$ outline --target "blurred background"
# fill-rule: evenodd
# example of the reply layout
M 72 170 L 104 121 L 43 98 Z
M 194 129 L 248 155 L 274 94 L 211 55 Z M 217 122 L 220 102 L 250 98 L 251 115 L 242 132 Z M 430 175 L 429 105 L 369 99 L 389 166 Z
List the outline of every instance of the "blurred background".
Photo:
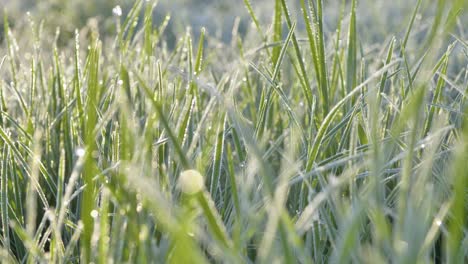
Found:
M 123 21 L 136 0 L 96 0 L 92 1 L 82 0 L 0 0 L 0 7 L 8 14 L 10 26 L 17 37 L 29 33 L 29 16 L 37 23 L 42 23 L 42 33 L 53 37 L 59 27 L 60 33 L 57 43 L 61 45 L 73 44 L 69 40 L 74 37 L 74 32 L 77 28 L 84 36 L 90 28 L 99 30 L 101 40 L 112 39 L 116 34 L 118 22 Z M 202 27 L 206 28 L 209 38 L 225 44 L 233 43 L 232 38 L 233 27 L 236 34 L 244 41 L 244 47 L 254 49 L 258 47 L 262 42 L 253 24 L 243 0 L 145 0 L 150 3 L 158 2 L 153 17 L 154 24 L 159 25 L 170 15 L 170 19 L 164 34 L 164 39 L 169 48 L 173 47 L 179 38 L 189 29 L 196 40 Z M 357 28 L 360 42 L 366 44 L 361 46 L 363 54 L 368 54 L 373 50 L 380 50 L 381 45 L 387 45 L 393 36 L 403 37 L 412 12 L 418 0 L 359 0 L 357 10 Z M 415 29 L 407 49 L 421 49 L 420 45 L 430 29 L 437 4 L 431 1 L 422 1 L 421 13 L 416 16 Z M 325 0 L 324 5 L 324 30 L 326 38 L 332 39 L 335 34 L 341 11 L 343 10 L 342 0 Z M 275 0 L 250 0 L 252 7 L 264 30 L 271 30 L 272 17 Z M 300 37 L 304 37 L 304 28 L 300 8 L 299 0 L 287 0 L 292 17 L 297 17 L 297 29 Z M 464 11 L 457 23 L 457 29 L 463 39 L 467 37 L 468 12 Z M 344 29 L 342 39 L 346 37 L 350 1 L 346 1 L 343 24 Z M 0 21 L 0 42 L 3 37 L 3 17 Z M 285 36 L 288 31 L 287 26 L 283 24 Z
M 70 0 L 66 1 L 58 0 L 0 0 L 0 6 L 8 12 L 12 24 L 28 12 L 38 21 L 45 19 L 47 28 L 55 28 L 60 25 L 62 32 L 73 32 L 75 28 L 79 29 L 97 22 L 102 33 L 112 34 L 115 23 L 113 11 L 113 7 L 120 6 L 123 18 L 133 4 L 135 0 L 97 0 L 93 1 L 79 0 Z M 243 33 L 252 25 L 243 0 L 159 0 L 154 17 L 156 24 L 163 20 L 168 13 L 172 17 L 168 26 L 168 32 L 175 34 L 182 32 L 189 26 L 196 32 L 202 27 L 206 28 L 211 35 L 229 43 L 232 29 L 239 17 L 239 33 Z M 375 41 L 383 40 L 389 33 L 400 33 L 406 26 L 407 21 L 417 1 L 413 0 L 359 0 L 358 5 L 358 23 L 364 25 L 372 22 L 373 32 L 367 32 L 361 28 L 360 36 Z M 342 5 L 342 0 L 326 0 L 325 5 L 325 27 L 334 32 Z M 274 0 L 250 0 L 254 11 L 261 21 L 271 23 L 274 4 Z M 299 0 L 288 0 L 288 4 L 294 17 L 299 15 Z M 423 9 L 423 12 L 434 12 L 429 8 Z M 300 29 L 302 19 L 298 19 L 298 29 Z M 467 15 L 463 21 L 468 23 Z M 376 27 L 382 29 L 376 31 Z M 428 5 L 433 7 L 437 5 Z

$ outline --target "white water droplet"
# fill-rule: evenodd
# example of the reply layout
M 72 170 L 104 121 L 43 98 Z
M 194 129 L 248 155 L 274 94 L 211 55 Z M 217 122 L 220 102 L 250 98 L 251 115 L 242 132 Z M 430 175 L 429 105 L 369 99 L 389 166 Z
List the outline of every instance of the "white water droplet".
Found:
M 97 218 L 98 216 L 98 211 L 96 210 L 92 210 L 90 214 L 92 218 Z
M 82 148 L 78 148 L 77 150 L 76 148 L 75 154 L 79 157 L 80 157 L 84 156 L 85 152 L 86 151 Z
M 119 5 L 115 6 L 112 10 L 112 13 L 116 16 L 120 17 L 122 14 L 122 10 L 120 6 L 121 5 Z
M 143 208 L 143 207 L 142 203 L 138 203 L 136 209 L 137 212 L 141 212 Z

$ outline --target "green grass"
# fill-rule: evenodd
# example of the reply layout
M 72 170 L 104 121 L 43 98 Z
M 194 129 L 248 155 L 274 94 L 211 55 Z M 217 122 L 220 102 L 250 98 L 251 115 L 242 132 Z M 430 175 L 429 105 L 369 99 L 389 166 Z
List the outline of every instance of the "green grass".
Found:
M 375 18 L 391 9 L 363 11 L 371 5 L 368 1 L 276 0 L 271 0 L 271 22 L 257 12 L 260 2 L 243 0 L 250 26 L 244 34 L 233 30 L 231 43 L 223 42 L 203 28 L 196 35 L 189 29 L 185 32 L 171 32 L 177 36 L 175 45 L 168 45 L 169 16 L 158 24 L 153 15 L 158 6 L 153 1 L 137 1 L 124 17 L 109 17 L 116 27 L 111 29 L 90 25 L 76 30 L 74 37 L 62 37 L 33 15 L 9 17 L 5 11 L 0 49 L 0 256 L 1 263 L 210 263 L 266 263 L 276 261 L 282 263 L 459 263 L 468 262 L 468 107 L 466 100 L 468 85 L 467 5 L 463 0 L 441 1 L 409 1 L 397 27 L 382 28 Z M 182 193 L 181 187 L 196 183 L 178 181 L 182 171 L 196 169 L 204 178 L 204 188 L 195 194 Z M 332 9 L 337 9 L 336 16 L 328 17 Z

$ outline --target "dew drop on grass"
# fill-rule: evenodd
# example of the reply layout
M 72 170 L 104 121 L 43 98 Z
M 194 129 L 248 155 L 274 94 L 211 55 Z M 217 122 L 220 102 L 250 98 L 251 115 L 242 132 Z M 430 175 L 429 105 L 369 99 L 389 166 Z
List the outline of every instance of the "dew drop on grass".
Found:
M 143 207 L 142 203 L 138 203 L 136 209 L 137 212 L 141 212 L 143 208 Z
M 98 211 L 96 210 L 92 210 L 90 214 L 92 218 L 97 218 L 98 216 Z
M 120 17 L 122 14 L 122 10 L 120 6 L 121 5 L 119 5 L 115 6 L 112 10 L 112 12 L 115 16 Z
M 84 156 L 85 152 L 86 151 L 82 148 L 78 148 L 77 150 L 76 148 L 75 154 L 79 157 L 80 157 Z

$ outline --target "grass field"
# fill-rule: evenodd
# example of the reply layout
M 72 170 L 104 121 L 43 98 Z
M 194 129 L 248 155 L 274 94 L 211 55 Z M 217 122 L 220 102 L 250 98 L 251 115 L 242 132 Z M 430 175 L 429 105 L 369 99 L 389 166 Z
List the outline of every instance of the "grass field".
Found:
M 368 0 L 290 0 L 240 1 L 211 8 L 208 0 L 192 27 L 184 29 L 184 17 L 193 13 L 160 2 L 163 10 L 172 10 L 171 16 L 162 16 L 155 1 L 135 1 L 115 8 L 112 1 L 84 8 L 80 16 L 72 12 L 78 6 L 63 6 L 52 0 L 30 12 L 5 10 L 0 48 L 0 263 L 390 263 L 468 263 L 468 2 L 461 0 L 372 1 Z M 215 25 L 204 13 L 222 21 Z

